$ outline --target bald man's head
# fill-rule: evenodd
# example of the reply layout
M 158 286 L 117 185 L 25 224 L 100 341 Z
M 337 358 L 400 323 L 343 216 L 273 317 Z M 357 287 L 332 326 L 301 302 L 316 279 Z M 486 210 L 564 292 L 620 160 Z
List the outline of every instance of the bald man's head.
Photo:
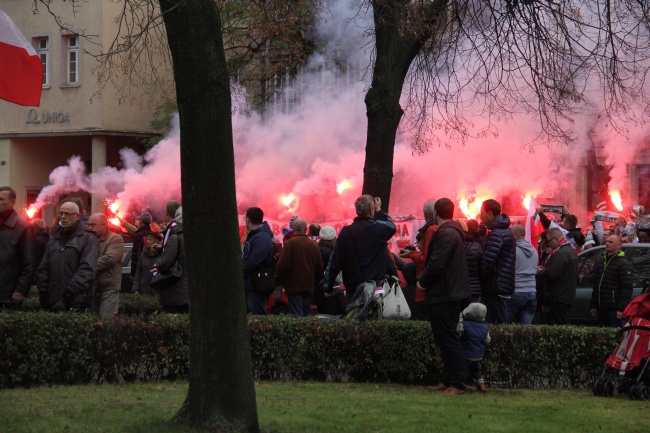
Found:
M 515 224 L 510 227 L 510 228 L 513 233 L 514 234 L 516 239 L 521 239 L 525 238 L 525 234 L 526 234 L 524 225 L 519 224 Z

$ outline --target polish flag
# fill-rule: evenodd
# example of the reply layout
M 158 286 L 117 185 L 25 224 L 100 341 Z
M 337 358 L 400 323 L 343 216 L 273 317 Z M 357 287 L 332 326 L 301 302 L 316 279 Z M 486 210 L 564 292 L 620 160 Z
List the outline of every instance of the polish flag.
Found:
M 537 240 L 539 235 L 543 232 L 543 228 L 539 219 L 536 213 L 537 204 L 534 196 L 531 196 L 525 227 L 526 234 L 525 235 L 525 239 L 532 243 L 537 248 Z
M 42 88 L 43 72 L 41 61 L 35 50 L 9 17 L 0 9 L 0 99 L 24 106 L 39 106 Z

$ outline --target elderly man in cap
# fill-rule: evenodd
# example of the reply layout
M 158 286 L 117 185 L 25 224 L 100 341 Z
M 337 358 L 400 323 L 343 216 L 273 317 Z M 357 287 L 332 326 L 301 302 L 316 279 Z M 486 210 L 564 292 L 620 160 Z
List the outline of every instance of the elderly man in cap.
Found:
M 81 222 L 79 209 L 78 205 L 72 202 L 65 202 L 59 207 L 60 228 L 52 233 L 43 259 L 39 267 L 38 278 L 38 285 L 42 306 L 56 312 L 66 311 L 72 309 L 88 309 L 91 305 L 93 287 L 99 254 L 99 243 L 96 235 L 87 230 Z
M 124 249 L 124 242 L 121 236 L 109 230 L 107 217 L 101 213 L 96 213 L 91 215 L 88 221 L 88 229 L 97 235 L 99 242 L 99 257 L 97 263 L 96 278 L 96 282 L 92 305 L 93 312 L 99 316 L 101 320 L 106 320 L 117 314 L 119 303 L 119 294 L 121 286 L 122 268 L 122 257 Z

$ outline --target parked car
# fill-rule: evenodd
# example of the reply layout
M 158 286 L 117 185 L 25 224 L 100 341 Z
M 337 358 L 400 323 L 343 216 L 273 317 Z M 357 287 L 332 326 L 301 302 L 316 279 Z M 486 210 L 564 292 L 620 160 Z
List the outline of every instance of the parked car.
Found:
M 132 283 L 130 276 L 131 268 L 131 263 L 133 243 L 125 243 L 123 252 L 122 261 L 122 273 L 121 288 L 121 292 L 131 293 Z
M 596 319 L 591 314 L 590 302 L 593 290 L 594 277 L 593 273 L 597 257 L 604 253 L 604 246 L 598 246 L 582 252 L 578 256 L 578 277 L 576 297 L 575 303 L 570 313 L 571 317 L 571 324 L 596 326 Z M 634 244 L 624 244 L 622 248 L 625 253 L 626 258 L 632 262 L 634 267 L 634 272 L 633 277 L 634 285 L 633 298 L 641 294 L 644 289 L 650 284 L 650 244 L 644 243 L 638 243 Z

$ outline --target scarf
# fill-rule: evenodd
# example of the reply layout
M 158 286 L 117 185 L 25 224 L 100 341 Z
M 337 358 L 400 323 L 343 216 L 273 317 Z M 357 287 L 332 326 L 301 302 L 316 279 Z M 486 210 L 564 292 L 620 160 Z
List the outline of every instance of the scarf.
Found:
M 564 245 L 568 242 L 566 238 L 562 238 L 562 239 L 558 241 L 558 245 L 553 249 L 546 260 L 545 265 L 544 263 L 544 268 L 547 268 L 554 254 L 558 251 L 560 247 Z

